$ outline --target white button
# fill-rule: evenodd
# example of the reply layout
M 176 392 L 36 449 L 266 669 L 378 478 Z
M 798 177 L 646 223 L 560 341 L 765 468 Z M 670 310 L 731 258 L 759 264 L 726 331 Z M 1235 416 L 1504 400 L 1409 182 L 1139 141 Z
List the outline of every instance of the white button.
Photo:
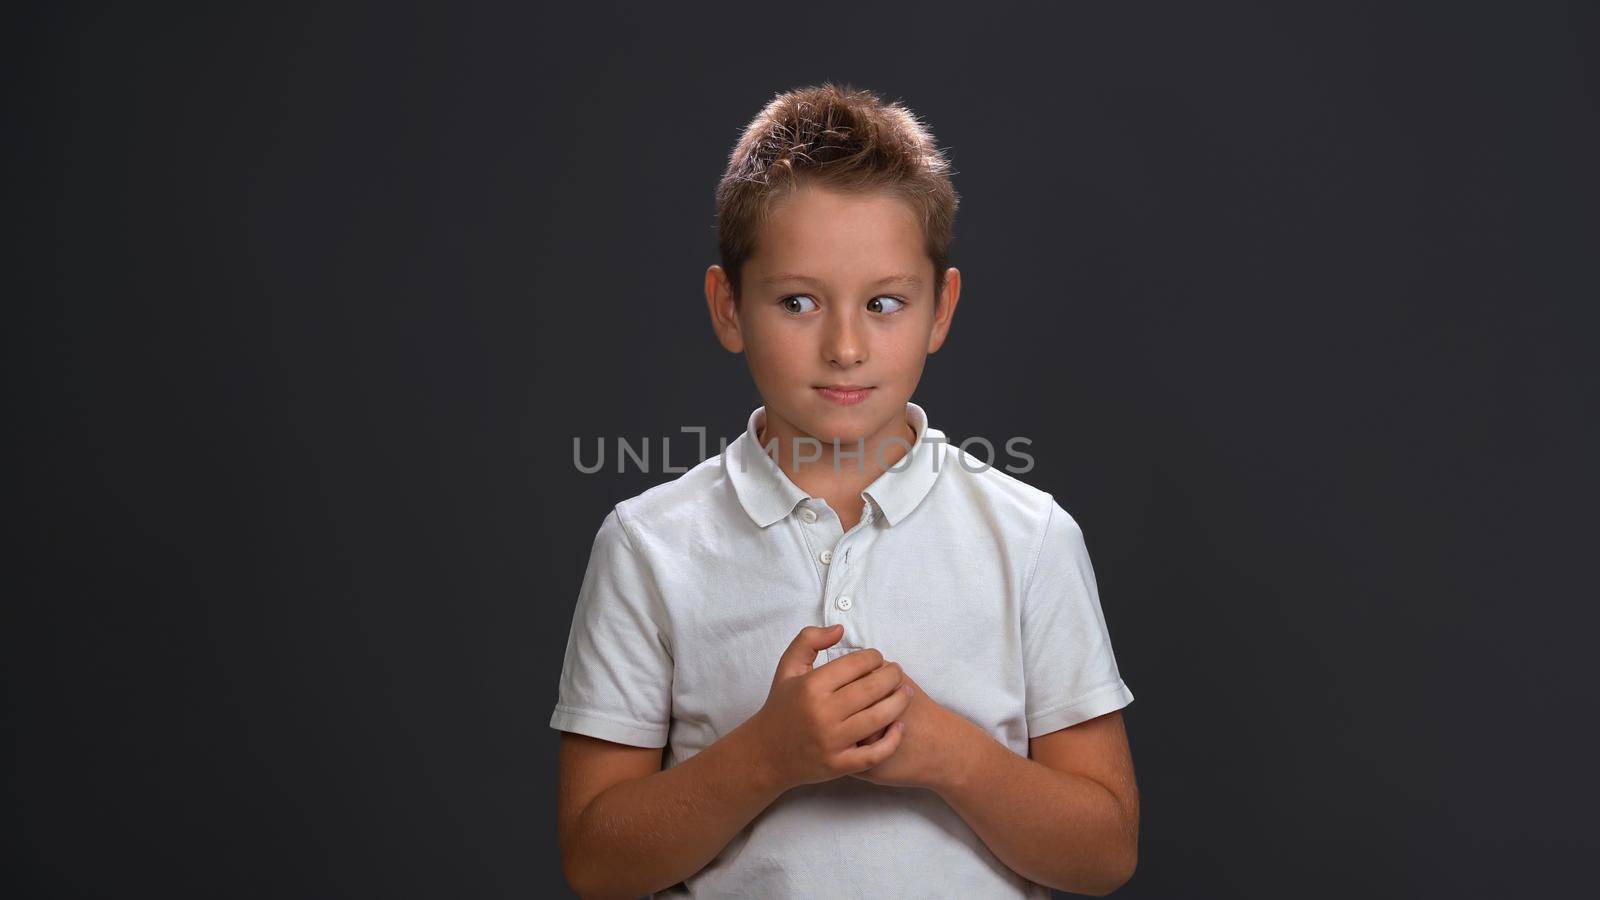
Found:
M 852 599 L 847 595 L 840 595 L 836 602 L 837 607 L 842 610 L 849 610 L 852 605 Z
M 801 519 L 808 524 L 811 524 L 815 522 L 817 518 L 817 514 L 810 508 L 806 508 L 801 511 Z
M 822 563 L 826 565 L 831 563 L 832 555 L 831 550 L 824 550 L 820 552 L 819 557 Z

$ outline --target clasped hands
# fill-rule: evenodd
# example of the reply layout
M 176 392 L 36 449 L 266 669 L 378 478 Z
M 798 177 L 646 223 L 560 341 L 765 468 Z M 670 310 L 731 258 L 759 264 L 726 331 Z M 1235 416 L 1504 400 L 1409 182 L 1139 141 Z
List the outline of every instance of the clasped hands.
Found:
M 935 788 L 943 784 L 955 765 L 960 741 L 974 725 L 932 699 L 897 663 L 885 660 L 876 648 L 856 651 L 814 668 L 816 653 L 836 643 L 843 634 L 841 625 L 825 628 L 807 625 L 781 655 L 767 702 L 751 721 L 763 761 L 784 788 L 830 780 L 845 775 L 882 785 Z

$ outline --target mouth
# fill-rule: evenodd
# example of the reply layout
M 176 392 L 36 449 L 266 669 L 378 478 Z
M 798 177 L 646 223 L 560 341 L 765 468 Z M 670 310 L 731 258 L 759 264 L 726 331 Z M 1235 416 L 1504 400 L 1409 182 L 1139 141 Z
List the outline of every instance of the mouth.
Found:
M 844 384 L 838 385 L 815 386 L 814 388 L 826 399 L 836 404 L 848 406 L 857 404 L 863 401 L 874 388 L 870 386 Z

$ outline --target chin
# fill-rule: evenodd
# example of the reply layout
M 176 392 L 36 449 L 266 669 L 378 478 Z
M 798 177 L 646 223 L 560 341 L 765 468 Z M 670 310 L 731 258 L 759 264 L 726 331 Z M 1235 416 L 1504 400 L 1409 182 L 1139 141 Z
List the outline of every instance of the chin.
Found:
M 868 437 L 876 428 L 878 424 L 873 416 L 863 408 L 866 404 L 850 409 L 836 409 L 817 417 L 807 424 L 813 426 L 805 431 L 825 443 L 830 443 L 837 439 L 841 446 L 854 444 Z

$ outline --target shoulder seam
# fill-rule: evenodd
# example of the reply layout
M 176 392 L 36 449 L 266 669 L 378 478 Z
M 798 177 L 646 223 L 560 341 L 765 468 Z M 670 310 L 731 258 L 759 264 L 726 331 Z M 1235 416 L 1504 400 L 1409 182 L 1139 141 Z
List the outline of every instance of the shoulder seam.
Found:
M 1022 597 L 1026 598 L 1042 555 L 1043 546 L 1049 530 L 1056 504 L 1053 495 L 1046 492 L 1047 502 L 1045 519 L 1032 554 L 1032 559 L 1022 589 Z
M 612 507 L 617 516 L 619 524 L 630 552 L 637 556 L 639 555 L 636 542 L 632 534 L 632 528 L 628 524 L 622 510 L 622 504 L 619 502 Z
M 659 613 L 670 625 L 670 613 L 666 607 L 665 600 L 662 595 L 656 575 L 647 558 L 640 553 L 622 508 L 623 502 L 618 502 L 613 507 L 630 554 L 638 559 L 649 580 L 650 594 Z M 661 621 L 655 621 L 664 647 L 670 657 L 675 656 L 668 628 Z
M 1021 478 L 1016 474 L 1007 471 L 1001 466 L 991 462 L 985 463 L 981 469 L 967 471 L 974 474 L 994 478 L 1021 489 L 1025 492 L 1044 494 L 1048 493 L 1044 489 Z M 975 455 L 962 450 L 957 444 L 947 444 L 953 451 L 966 456 L 978 459 Z M 961 465 L 959 459 L 955 463 Z

